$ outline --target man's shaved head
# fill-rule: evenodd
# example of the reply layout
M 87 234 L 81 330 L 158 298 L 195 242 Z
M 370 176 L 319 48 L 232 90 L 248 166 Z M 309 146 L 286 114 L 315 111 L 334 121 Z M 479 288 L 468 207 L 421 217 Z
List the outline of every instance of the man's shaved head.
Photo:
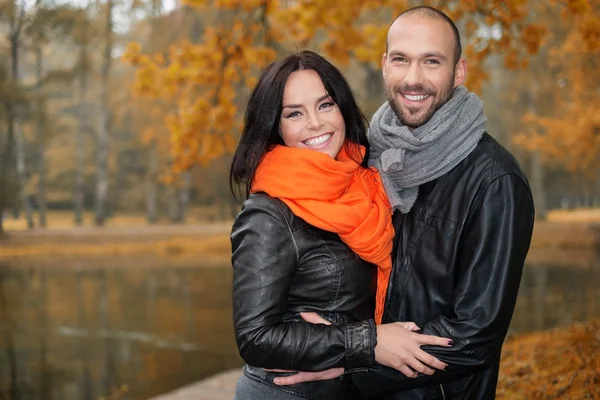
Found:
M 390 29 L 388 29 L 388 37 L 389 35 L 389 31 L 393 25 L 403 18 L 410 16 L 418 16 L 440 20 L 446 23 L 451 29 L 455 38 L 454 61 L 454 65 L 458 62 L 462 53 L 462 48 L 460 36 L 458 29 L 453 21 L 444 13 L 432 7 L 426 6 L 420 6 L 411 8 L 401 13 L 390 25 Z M 388 44 L 389 38 L 386 38 L 386 54 L 388 51 Z

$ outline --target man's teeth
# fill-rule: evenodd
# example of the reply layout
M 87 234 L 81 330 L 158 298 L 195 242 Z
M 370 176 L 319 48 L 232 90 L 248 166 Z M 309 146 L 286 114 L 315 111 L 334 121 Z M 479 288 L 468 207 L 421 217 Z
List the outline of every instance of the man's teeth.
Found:
M 318 146 L 326 142 L 332 135 L 333 134 L 325 134 L 317 137 L 311 138 L 305 140 L 304 143 L 309 146 Z
M 409 100 L 414 101 L 421 101 L 429 97 L 430 96 L 426 94 L 418 95 L 413 95 L 403 94 L 404 97 Z

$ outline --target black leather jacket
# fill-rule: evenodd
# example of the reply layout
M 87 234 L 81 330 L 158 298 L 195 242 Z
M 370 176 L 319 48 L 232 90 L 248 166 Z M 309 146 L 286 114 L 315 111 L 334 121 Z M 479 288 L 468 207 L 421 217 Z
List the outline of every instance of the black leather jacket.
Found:
M 265 372 L 262 368 L 317 371 L 335 367 L 353 368 L 374 363 L 375 330 L 373 320 L 376 267 L 360 259 L 336 234 L 315 228 L 293 214 L 282 201 L 261 193 L 250 195 L 236 219 L 231 232 L 233 275 L 233 309 L 235 334 L 240 354 L 247 364 L 245 371 L 249 377 L 269 385 L 277 374 Z M 277 388 L 304 398 L 341 399 L 350 398 L 346 390 L 350 383 L 346 376 L 335 380 L 309 383 Z M 302 321 L 298 314 L 302 311 L 316 311 L 335 326 L 315 325 Z
M 513 156 L 486 133 L 475 150 L 455 168 L 441 177 L 420 187 L 417 202 L 408 214 L 393 216 L 396 231 L 393 267 L 383 321 L 413 321 L 422 328 L 422 333 L 452 338 L 455 344 L 450 348 L 423 348 L 449 365 L 449 369 L 430 376 L 421 375 L 413 380 L 390 368 L 373 367 L 376 372 L 354 374 L 353 379 L 367 398 L 387 394 L 386 399 L 459 399 L 480 400 L 495 399 L 501 349 L 513 313 L 525 258 L 529 247 L 534 221 L 534 207 L 528 182 Z

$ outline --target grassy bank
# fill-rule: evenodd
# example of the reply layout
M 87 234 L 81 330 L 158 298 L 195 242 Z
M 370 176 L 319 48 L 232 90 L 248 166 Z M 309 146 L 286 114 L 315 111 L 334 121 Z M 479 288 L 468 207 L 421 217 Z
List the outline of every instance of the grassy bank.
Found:
M 519 399 L 600 399 L 600 320 L 593 320 L 585 323 L 576 323 L 568 327 L 555 329 L 548 331 L 520 335 L 508 338 L 503 348 L 497 398 L 506 400 Z
M 0 239 L 0 259 L 8 259 L 47 256 L 111 256 L 148 255 L 173 258 L 182 257 L 229 257 L 230 249 L 229 236 L 230 224 L 186 226 L 152 226 L 130 227 L 81 228 L 23 231 L 14 232 Z
M 199 212 L 197 217 L 185 224 L 175 225 L 162 224 L 150 225 L 145 224 L 143 215 L 126 215 L 112 218 L 105 227 L 99 228 L 89 225 L 77 228 L 72 227 L 72 215 L 67 213 L 49 213 L 49 222 L 50 228 L 26 230 L 23 220 L 7 220 L 8 234 L 0 238 L 0 259 L 34 256 L 130 255 L 146 254 L 171 257 L 200 256 L 227 256 L 230 251 L 228 236 L 232 221 L 208 224 Z M 529 258 L 534 263 L 564 262 L 570 264 L 587 265 L 590 261 L 597 259 L 600 248 L 600 209 L 587 210 L 555 211 L 548 213 L 548 221 L 536 221 Z M 577 250 L 577 256 L 575 260 L 572 255 L 564 257 L 564 250 Z

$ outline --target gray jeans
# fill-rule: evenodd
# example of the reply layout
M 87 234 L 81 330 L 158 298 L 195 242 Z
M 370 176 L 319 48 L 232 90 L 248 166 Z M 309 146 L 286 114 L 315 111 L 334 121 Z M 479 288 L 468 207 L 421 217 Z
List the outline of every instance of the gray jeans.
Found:
M 263 381 L 258 381 L 257 379 L 248 377 L 244 368 L 244 373 L 242 374 L 237 382 L 234 400 L 291 400 L 306 399 L 306 397 L 299 396 L 286 392 L 284 388 L 273 387 L 270 383 Z
M 261 368 L 245 365 L 243 368 L 243 373 L 237 383 L 234 400 L 296 400 L 300 399 L 319 400 L 354 400 L 362 398 L 351 381 L 350 377 L 345 375 L 338 378 L 323 381 L 307 382 L 289 386 L 278 386 L 274 384 L 273 379 L 278 376 L 287 375 L 273 372 L 266 372 Z

